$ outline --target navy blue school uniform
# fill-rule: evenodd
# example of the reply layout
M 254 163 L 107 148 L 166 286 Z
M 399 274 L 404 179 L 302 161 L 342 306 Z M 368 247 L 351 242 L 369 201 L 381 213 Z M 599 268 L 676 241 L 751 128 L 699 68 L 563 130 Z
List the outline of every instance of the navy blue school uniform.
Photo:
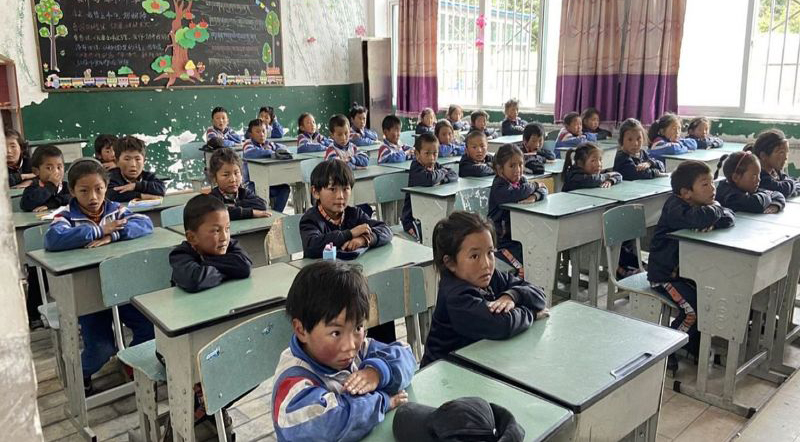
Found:
M 710 136 L 703 138 L 697 138 L 690 135 L 689 138 L 696 140 L 697 149 L 712 149 L 721 147 L 725 144 L 719 137 Z
M 754 193 L 746 192 L 740 189 L 733 183 L 726 179 L 717 185 L 716 194 L 716 200 L 723 206 L 730 209 L 735 212 L 763 213 L 770 206 L 775 204 L 781 211 L 785 207 L 786 201 L 782 193 L 778 191 L 772 191 L 764 189 L 760 189 Z
M 444 357 L 452 352 L 483 339 L 500 340 L 510 338 L 526 330 L 535 321 L 536 313 L 546 308 L 545 295 L 541 289 L 513 275 L 501 272 L 495 269 L 488 287 L 484 288 L 477 287 L 457 277 L 451 271 L 442 270 L 437 299 L 430 330 L 425 345 L 425 352 L 420 365 L 424 366 Z M 514 300 L 515 308 L 506 313 L 491 313 L 486 303 L 497 300 L 502 294 L 507 294 Z
M 32 172 L 31 159 L 21 155 L 20 161 L 16 167 L 8 166 L 8 171 L 9 187 L 13 187 L 23 182 L 22 174 L 31 174 Z
M 325 151 L 329 145 L 333 143 L 332 139 L 325 137 L 318 132 L 310 134 L 299 130 L 297 141 L 298 145 L 297 153 L 303 153 Z
M 416 124 L 415 133 L 417 135 L 426 134 L 424 133 L 434 134 L 434 127 L 428 126 L 421 123 Z
M 248 219 L 253 218 L 253 210 L 267 210 L 267 206 L 266 201 L 257 195 L 252 190 L 245 186 L 240 186 L 236 194 L 224 194 L 217 185 L 209 194 L 219 199 L 226 205 L 229 215 L 231 221 L 243 219 Z
M 192 293 L 197 292 L 218 286 L 223 282 L 230 279 L 242 279 L 250 276 L 252 261 L 246 253 L 238 244 L 236 239 L 231 238 L 224 255 L 202 255 L 195 250 L 188 241 L 184 241 L 170 252 L 169 260 L 172 271 L 172 280 L 179 288 Z
M 670 327 L 689 333 L 689 342 L 685 348 L 692 354 L 697 354 L 699 347 L 699 333 L 697 329 L 697 291 L 694 281 L 681 277 L 679 271 L 679 240 L 669 237 L 670 233 L 683 229 L 728 228 L 735 224 L 735 216 L 732 211 L 716 203 L 704 206 L 693 206 L 674 194 L 668 198 L 664 205 L 652 239 L 648 263 L 648 278 L 653 288 L 679 306 L 679 313 Z
M 544 167 L 548 160 L 556 159 L 553 154 L 554 153 L 541 149 L 536 153 L 524 153 L 524 167 L 534 175 L 543 174 L 545 170 Z
M 469 123 L 468 122 L 463 120 L 453 121 L 448 119 L 453 127 L 454 131 L 467 131 L 470 127 Z
M 419 186 L 430 187 L 439 184 L 454 182 L 458 180 L 458 174 L 450 168 L 444 167 L 437 163 L 435 163 L 433 171 L 426 169 L 417 159 L 413 160 L 409 169 L 409 174 L 408 187 L 415 187 Z M 418 222 L 413 216 L 410 194 L 406 192 L 401 217 L 403 228 L 405 232 L 415 231 L 417 239 L 421 239 Z M 428 227 L 433 229 L 433 226 Z
M 502 121 L 501 126 L 501 136 L 514 135 L 519 135 L 523 134 L 525 125 L 527 125 L 527 121 L 518 118 L 511 120 L 507 118 Z
M 118 202 L 128 202 L 134 199 L 141 198 L 142 194 L 146 194 L 164 196 L 166 192 L 166 187 L 163 181 L 159 180 L 153 172 L 143 171 L 135 182 L 135 186 L 132 191 L 120 192 L 116 191 L 115 187 L 125 185 L 131 183 L 122 174 L 120 168 L 113 168 L 109 173 L 109 183 L 107 189 L 107 199 Z
M 45 206 L 49 209 L 54 209 L 65 205 L 69 203 L 71 196 L 68 187 L 68 183 L 65 181 L 61 183 L 60 187 L 56 187 L 56 185 L 50 182 L 42 182 L 37 178 L 32 181 L 32 184 L 25 188 L 21 197 L 20 207 L 23 211 L 32 212 L 36 207 Z
M 613 170 L 619 173 L 625 181 L 632 181 L 642 179 L 650 179 L 655 178 L 666 172 L 664 163 L 650 156 L 645 150 L 641 150 L 638 156 L 632 156 L 620 149 L 616 153 Z M 645 162 L 650 162 L 650 168 L 643 170 L 638 170 L 637 166 Z
M 463 155 L 466 147 L 464 143 L 454 141 L 449 144 L 444 144 L 440 143 L 439 148 L 439 157 L 450 157 L 454 156 Z
M 485 129 L 481 130 L 477 128 L 474 126 L 470 126 L 469 128 L 469 132 L 477 131 L 481 131 L 485 134 L 487 138 L 491 139 L 496 138 L 498 137 L 498 133 L 495 129 L 487 127 Z
M 465 152 L 462 156 L 459 162 L 459 177 L 463 178 L 466 177 L 481 177 L 494 175 L 496 170 L 492 167 L 493 155 L 488 153 L 487 153 L 482 163 L 478 163 L 469 157 L 468 153 Z
M 794 197 L 800 195 L 800 182 L 780 171 L 773 173 L 768 172 L 762 169 L 760 176 L 760 181 L 759 188 L 774 191 L 778 191 L 788 198 Z
M 318 205 L 307 210 L 303 215 L 299 223 L 300 234 L 305 258 L 321 258 L 326 245 L 331 243 L 339 249 L 347 242 L 353 239 L 351 230 L 361 224 L 368 224 L 373 232 L 368 248 L 380 247 L 392 241 L 392 230 L 382 221 L 371 219 L 364 211 L 357 207 L 349 206 L 345 208 L 341 222 L 337 225 L 323 213 L 322 208 Z
M 582 168 L 577 165 L 572 165 L 567 171 L 564 178 L 564 182 L 562 188 L 562 192 L 567 192 L 572 190 L 588 188 L 596 188 L 601 186 L 604 181 L 611 181 L 614 185 L 622 181 L 622 176 L 617 172 L 612 172 L 593 174 L 586 173 Z
M 351 133 L 350 142 L 360 147 L 362 146 L 366 146 L 377 143 L 379 141 L 378 136 L 376 132 L 366 128 L 361 129 L 351 126 Z
M 589 133 L 594 134 L 596 138 L 596 140 L 603 140 L 611 138 L 612 134 L 611 132 L 598 126 L 596 129 L 592 130 L 584 128 L 584 131 L 583 129 L 584 134 Z
M 267 140 L 262 144 L 251 138 L 244 142 L 242 155 L 245 160 L 249 159 L 272 158 L 275 156 L 275 152 L 279 149 L 285 149 L 284 145 Z M 290 193 L 290 188 L 288 184 L 269 185 L 269 198 L 274 201 L 274 209 L 282 213 L 287 204 Z M 248 182 L 250 181 L 248 164 L 245 162 L 242 169 L 243 181 Z

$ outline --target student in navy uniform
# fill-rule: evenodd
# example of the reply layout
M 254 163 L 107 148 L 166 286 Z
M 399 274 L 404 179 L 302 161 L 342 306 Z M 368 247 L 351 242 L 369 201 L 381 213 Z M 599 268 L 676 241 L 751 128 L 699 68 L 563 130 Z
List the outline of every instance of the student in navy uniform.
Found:
M 183 219 L 186 240 L 176 247 L 170 252 L 169 259 L 172 270 L 172 281 L 183 290 L 193 293 L 214 287 L 229 279 L 240 279 L 249 277 L 252 263 L 251 259 L 238 244 L 237 240 L 230 237 L 230 220 L 226 206 L 218 199 L 210 195 L 200 194 L 189 200 L 184 208 Z
M 667 175 L 663 162 L 649 156 L 646 150 L 642 149 L 646 138 L 646 134 L 640 122 L 630 117 L 621 124 L 619 134 L 619 142 L 620 148 L 616 153 L 613 171 L 620 173 L 624 181 L 631 181 L 643 179 L 650 179 Z
M 689 122 L 687 129 L 688 137 L 695 140 L 697 145 L 697 149 L 710 149 L 722 147 L 724 143 L 720 138 L 709 135 L 710 121 L 705 117 L 696 117 Z
M 349 122 L 344 115 L 336 114 L 329 121 L 328 127 L 333 141 L 328 147 L 324 155 L 325 160 L 339 159 L 348 164 L 351 169 L 358 167 L 367 167 L 369 162 L 369 158 L 366 152 L 359 151 L 356 145 L 352 142 Z
M 663 160 L 663 155 L 674 155 L 687 153 L 697 149 L 697 140 L 690 138 L 681 138 L 681 133 L 682 121 L 677 115 L 670 113 L 665 113 L 656 121 L 652 123 L 648 130 L 648 137 L 650 142 L 649 153 L 650 156 L 659 160 Z
M 249 122 L 248 127 L 251 137 L 244 142 L 242 156 L 246 159 L 273 158 L 278 149 L 286 149 L 284 145 L 267 140 L 267 129 L 262 120 L 258 119 L 254 119 Z M 269 185 L 269 197 L 273 202 L 273 209 L 278 211 L 283 212 L 287 204 L 290 193 L 290 188 L 288 184 Z M 243 182 L 247 183 L 250 182 L 249 170 L 247 164 L 243 164 Z
M 751 151 L 759 160 L 762 167 L 759 187 L 768 190 L 775 190 L 780 192 L 787 198 L 794 197 L 800 195 L 800 182 L 784 173 L 783 168 L 785 167 L 788 156 L 789 149 L 788 142 L 783 132 L 777 129 L 772 129 L 761 132 L 753 144 L 747 145 L 744 149 Z
M 353 102 L 353 105 L 350 109 L 349 113 L 350 135 L 350 141 L 357 146 L 366 146 L 378 143 L 378 134 L 366 127 L 367 119 L 367 109 L 363 106 Z
M 543 143 L 545 135 L 543 125 L 533 122 L 525 125 L 523 132 L 523 138 L 522 149 L 524 157 L 524 164 L 525 168 L 534 174 L 544 174 L 544 166 L 547 162 L 551 162 L 555 160 L 555 156 L 553 152 L 543 148 Z
M 597 141 L 596 134 L 590 133 L 585 133 L 583 130 L 582 120 L 577 112 L 568 112 L 563 118 L 563 126 L 557 136 L 555 147 L 576 147 L 584 142 Z
M 716 199 L 721 205 L 735 212 L 743 211 L 744 212 L 774 214 L 784 209 L 786 203 L 785 198 L 778 190 L 759 189 L 761 169 L 758 159 L 751 152 L 741 151 L 725 155 L 720 159 L 715 175 L 716 179 L 721 167 L 726 179 L 717 186 Z
M 108 171 L 117 167 L 116 162 L 116 156 L 114 150 L 114 146 L 118 138 L 114 135 L 108 134 L 101 134 L 96 137 L 94 144 L 95 158 L 99 160 Z
M 244 141 L 241 136 L 230 128 L 227 110 L 222 107 L 215 107 L 212 111 L 211 117 L 213 125 L 206 130 L 206 143 L 213 148 L 230 147 L 240 144 Z
M 275 116 L 274 108 L 270 106 L 260 107 L 258 117 L 264 124 L 267 130 L 268 138 L 282 138 L 284 134 L 284 129 Z
M 440 274 L 439 289 L 431 326 L 425 345 L 425 352 L 421 362 L 422 367 L 446 356 L 450 353 L 482 339 L 500 340 L 510 338 L 528 329 L 535 320 L 549 316 L 545 295 L 540 288 L 510 274 L 498 271 L 495 267 L 495 233 L 491 224 L 476 214 L 457 210 L 436 224 L 433 233 L 433 249 L 434 263 Z
M 214 151 L 209 162 L 210 173 L 216 186 L 209 193 L 223 202 L 228 208 L 230 220 L 234 220 L 265 217 L 270 217 L 271 213 L 267 211 L 267 203 L 247 186 L 243 186 L 242 160 L 231 148 L 222 148 Z
M 611 138 L 612 134 L 611 132 L 600 127 L 600 122 L 601 118 L 599 112 L 596 108 L 590 107 L 584 110 L 581 115 L 582 127 L 584 133 L 590 133 L 594 134 L 597 141 Z
M 501 124 L 501 136 L 514 135 L 519 135 L 523 134 L 525 126 L 527 122 L 519 118 L 519 100 L 511 98 L 504 105 L 504 110 L 505 118 Z
M 23 211 L 30 212 L 42 212 L 69 204 L 70 196 L 68 184 L 64 179 L 64 166 L 63 155 L 60 149 L 54 145 L 44 145 L 38 147 L 31 158 L 32 170 L 37 177 L 33 180 L 31 185 L 24 189 L 21 199 L 20 206 Z
M 429 108 L 423 108 L 419 115 L 418 123 L 415 129 L 415 134 L 419 135 L 425 133 L 434 133 L 434 126 L 436 117 L 433 109 Z
M 607 188 L 619 183 L 622 181 L 622 176 L 616 172 L 600 173 L 603 169 L 602 164 L 602 150 L 595 144 L 591 142 L 586 142 L 573 149 L 569 150 L 565 159 L 564 167 L 562 171 L 564 183 L 561 191 L 566 192 L 577 189 L 602 187 Z
M 431 134 L 422 134 L 415 140 L 415 158 L 412 162 L 409 171 L 408 187 L 414 187 L 419 186 L 430 187 L 440 184 L 458 181 L 458 174 L 451 169 L 440 165 L 437 161 L 439 148 L 438 140 Z M 420 222 L 413 217 L 410 193 L 406 193 L 401 216 L 401 220 L 404 230 L 418 240 L 422 239 Z
M 401 121 L 396 115 L 387 115 L 382 122 L 382 128 L 384 139 L 382 144 L 378 151 L 378 164 L 393 163 L 403 162 L 413 158 L 414 151 L 412 146 L 405 145 L 400 143 Z
M 477 131 L 484 133 L 486 137 L 490 139 L 497 138 L 500 134 L 494 129 L 488 127 L 488 123 L 489 117 L 488 113 L 482 110 L 476 110 L 470 114 L 471 125 L 469 129 L 470 132 Z
M 332 139 L 324 136 L 318 132 L 314 116 L 309 113 L 302 113 L 298 118 L 298 137 L 297 141 L 298 145 L 298 153 L 316 152 L 325 151 L 329 145 L 333 143 Z
M 117 167 L 109 171 L 110 183 L 108 193 L 108 199 L 119 202 L 128 202 L 135 199 L 149 200 L 163 197 L 167 191 L 164 183 L 156 177 L 155 173 L 144 171 L 146 148 L 144 142 L 132 136 L 123 136 L 116 141 L 114 147 Z
M 4 131 L 6 143 L 6 162 L 8 170 L 9 187 L 21 188 L 30 185 L 35 176 L 32 170 L 30 159 L 29 146 L 18 131 L 7 127 Z
M 466 147 L 464 143 L 457 141 L 454 129 L 450 122 L 446 119 L 442 119 L 435 124 L 434 129 L 434 133 L 439 143 L 439 157 L 447 157 L 463 155 Z
M 488 141 L 484 132 L 478 131 L 471 131 L 466 137 L 465 141 L 466 145 L 465 153 L 459 162 L 459 177 L 481 177 L 494 175 L 495 171 L 492 165 L 493 155 L 488 152 Z
M 461 106 L 457 105 L 450 105 L 448 109 L 446 119 L 450 122 L 452 126 L 455 131 L 465 131 L 469 129 L 469 124 L 465 121 L 463 121 L 463 110 Z

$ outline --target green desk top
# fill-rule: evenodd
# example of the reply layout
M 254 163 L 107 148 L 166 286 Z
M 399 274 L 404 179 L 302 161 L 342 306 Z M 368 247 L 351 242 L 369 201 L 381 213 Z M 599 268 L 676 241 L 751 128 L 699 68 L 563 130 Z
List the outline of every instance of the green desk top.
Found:
M 606 199 L 582 195 L 571 192 L 559 192 L 547 196 L 544 200 L 533 203 L 521 203 L 503 204 L 502 207 L 515 211 L 528 212 L 544 216 L 555 218 L 572 215 L 592 210 L 597 210 L 614 204 L 613 200 Z
M 261 158 L 245 159 L 248 164 L 253 163 L 266 165 L 278 163 L 295 162 L 307 159 L 313 158 L 314 156 L 307 154 L 292 154 L 292 159 Z
M 65 139 L 38 140 L 29 140 L 28 143 L 31 147 L 43 145 L 48 144 L 52 144 L 57 146 L 60 145 L 76 143 L 83 143 L 87 142 L 87 139 L 77 138 L 67 138 Z
M 463 397 L 479 397 L 508 409 L 514 416 L 516 420 L 525 431 L 525 440 L 532 441 L 546 440 L 572 420 L 572 413 L 568 410 L 553 404 L 519 389 L 473 371 L 445 361 L 437 361 L 416 373 L 408 389 L 409 401 L 433 407 L 437 407 L 448 401 Z M 377 426 L 362 440 L 366 442 L 385 441 L 394 441 L 392 430 L 394 415 L 393 411 L 387 414 L 384 421 Z
M 603 141 L 595 143 L 598 147 L 604 151 L 615 150 L 619 147 L 616 141 L 611 142 L 607 142 Z M 571 149 L 575 148 L 575 146 L 563 146 L 554 148 L 558 151 L 565 152 Z
M 375 141 L 374 143 L 369 145 L 363 146 L 357 146 L 358 151 L 362 151 L 369 152 L 378 151 L 382 143 L 382 141 Z
M 667 176 L 659 177 L 651 179 L 644 179 L 632 181 L 625 181 L 628 182 L 632 182 L 643 185 L 651 186 L 666 187 L 671 189 L 671 176 Z M 721 174 L 715 181 L 717 184 L 725 179 Z
M 228 281 L 216 287 L 196 293 L 188 293 L 179 288 L 174 287 L 133 297 L 131 302 L 166 335 L 172 337 L 238 317 L 251 314 L 255 310 L 273 307 L 283 302 L 294 279 L 299 270 L 285 263 L 277 263 L 271 265 L 253 268 L 249 278 Z
M 188 193 L 182 193 L 168 194 L 163 197 L 161 204 L 155 206 L 131 208 L 131 211 L 135 213 L 142 213 L 158 211 L 159 212 L 165 209 L 177 206 L 185 205 L 192 197 L 199 195 L 197 192 L 192 192 Z
M 505 341 L 483 340 L 456 351 L 450 356 L 474 365 L 496 377 L 579 413 L 682 346 L 689 339 L 685 333 L 610 312 L 568 301 L 551 308 L 551 318 L 534 322 L 529 330 Z
M 508 135 L 506 136 L 502 136 L 494 139 L 488 140 L 488 144 L 500 144 L 498 145 L 520 143 L 524 140 L 522 135 Z
M 701 232 L 685 229 L 668 234 L 674 238 L 711 245 L 726 249 L 736 250 L 746 254 L 761 255 L 791 239 L 800 236 L 800 227 L 795 223 L 792 227 L 755 220 L 749 217 L 737 215 L 734 227 L 707 232 Z
M 230 221 L 230 235 L 233 237 L 259 231 L 268 230 L 274 223 L 279 218 L 286 216 L 284 213 L 271 210 L 267 211 L 273 214 L 271 217 L 263 218 L 254 218 Z M 181 235 L 185 235 L 185 230 L 183 225 L 175 225 L 173 226 L 164 226 L 168 229 Z
M 723 146 L 722 146 L 716 150 L 725 152 L 729 152 L 742 151 L 744 147 L 746 144 L 745 143 L 735 142 L 724 142 Z
M 608 188 L 577 189 L 569 192 L 577 194 L 612 200 L 623 203 L 670 192 L 671 190 L 662 186 L 646 185 L 642 185 L 638 181 L 623 181 Z
M 406 160 L 406 161 L 395 163 L 385 163 L 380 165 L 386 167 L 400 169 L 408 171 L 411 165 L 414 160 Z M 444 166 L 448 166 L 459 162 L 461 158 L 460 156 L 452 156 L 450 157 L 438 157 L 437 161 L 440 165 Z
M 663 157 L 668 159 L 687 160 L 696 160 L 706 162 L 710 161 L 717 160 L 727 153 L 718 149 L 709 150 L 698 149 L 700 150 L 691 151 L 687 153 L 678 155 L 674 154 L 663 155 Z
M 430 187 L 424 187 L 420 186 L 403 188 L 402 190 L 413 194 L 418 194 L 442 198 L 453 196 L 459 191 L 467 189 L 490 187 L 493 176 L 488 179 L 482 178 L 459 178 L 459 180 L 453 183 L 442 184 Z
M 353 171 L 355 181 L 373 178 L 379 176 L 394 173 L 399 173 L 400 171 L 396 168 L 389 167 L 384 165 L 372 165 L 365 168 L 357 169 Z
M 118 241 L 96 248 L 85 248 L 54 252 L 49 252 L 44 249 L 28 252 L 28 257 L 52 274 L 59 275 L 99 265 L 103 260 L 132 252 L 150 249 L 175 246 L 182 242 L 184 237 L 176 233 L 163 228 L 155 228 L 152 234 L 132 240 Z
M 10 187 L 9 192 L 11 198 L 21 197 L 24 191 L 24 188 L 11 188 Z
M 800 228 L 800 204 L 786 204 L 786 207 L 780 212 L 776 214 L 755 214 L 743 212 L 736 212 L 737 224 L 739 219 L 740 218 L 746 218 L 758 221 L 792 227 Z
M 278 143 L 297 142 L 297 136 L 293 136 L 285 135 L 283 137 L 277 138 L 270 138 L 267 140 L 275 143 Z
M 37 217 L 35 213 L 31 212 L 12 212 L 12 223 L 16 229 L 22 229 L 42 224 L 50 223 L 52 220 L 43 220 Z
M 357 258 L 353 260 L 343 262 L 361 265 L 363 273 L 367 276 L 373 275 L 388 269 L 413 265 L 423 265 L 433 262 L 433 257 L 432 248 L 413 241 L 403 239 L 398 237 L 394 237 L 391 243 L 377 248 L 370 249 Z M 318 259 L 306 258 L 290 262 L 291 265 L 299 269 L 320 260 Z

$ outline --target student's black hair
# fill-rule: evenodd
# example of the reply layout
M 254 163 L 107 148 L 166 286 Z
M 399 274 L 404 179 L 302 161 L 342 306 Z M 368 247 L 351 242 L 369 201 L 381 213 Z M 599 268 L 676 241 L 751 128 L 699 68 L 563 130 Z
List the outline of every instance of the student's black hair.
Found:
M 298 127 L 297 131 L 298 135 L 303 132 L 302 131 L 302 126 L 306 118 L 314 116 L 312 114 L 307 112 L 304 112 L 299 115 L 297 122 L 298 121 L 297 127 Z
M 402 127 L 401 119 L 395 115 L 387 115 L 383 120 L 381 126 L 383 131 L 391 130 L 396 127 Z
M 290 319 L 297 319 L 302 325 L 305 331 L 310 332 L 318 323 L 326 324 L 334 320 L 342 311 L 346 311 L 346 320 L 361 325 L 369 316 L 369 290 L 366 277 L 362 273 L 360 266 L 336 261 L 319 261 L 302 268 L 296 276 L 288 292 L 285 306 L 286 312 Z
M 580 118 L 580 114 L 577 112 L 572 111 L 574 112 L 569 112 L 563 116 L 563 122 L 564 126 L 569 126 L 575 119 Z
M 63 163 L 63 153 L 56 145 L 48 144 L 37 147 L 32 156 L 31 163 L 32 168 L 39 168 L 44 161 L 48 158 L 61 158 Z
M 259 109 L 259 115 L 263 112 L 265 112 L 270 115 L 270 119 L 271 123 L 275 123 L 275 115 L 274 108 L 271 106 L 264 106 Z
M 639 120 L 633 118 L 629 118 L 624 120 L 620 126 L 618 140 L 619 146 L 622 146 L 623 144 L 625 133 L 632 130 L 637 130 L 641 131 L 642 137 L 644 142 L 647 135 L 644 129 Z
M 214 116 L 214 115 L 220 112 L 228 113 L 226 109 L 223 107 L 219 106 L 213 108 L 211 114 L 212 120 Z
M 714 176 L 715 180 L 718 176 L 721 168 L 723 174 L 728 181 L 733 182 L 733 176 L 736 174 L 742 174 L 753 164 L 759 163 L 758 159 L 755 155 L 748 151 L 739 151 L 724 155 L 723 155 L 718 162 Z
M 248 124 L 248 131 L 251 132 L 253 128 L 259 126 L 264 125 L 264 123 L 262 120 L 258 119 L 252 119 Z
M 363 106 L 355 102 L 354 102 L 349 110 L 348 115 L 349 119 L 352 120 L 356 116 L 359 114 L 368 112 L 367 111 L 367 109 Z
M 206 215 L 210 213 L 219 211 L 223 212 L 227 210 L 225 204 L 219 199 L 209 194 L 199 194 L 188 201 L 185 206 L 183 212 L 183 226 L 186 231 L 197 231 L 202 224 Z
M 466 135 L 464 139 L 465 146 L 469 146 L 470 141 L 476 138 L 482 137 L 483 138 L 487 138 L 485 133 L 483 131 L 479 130 L 473 130 Z
M 470 117 L 471 125 L 474 126 L 476 122 L 479 117 L 483 117 L 488 121 L 489 116 L 487 112 L 479 109 L 480 110 L 473 111 L 470 115 Z
M 711 175 L 711 168 L 705 162 L 694 160 L 687 160 L 680 163 L 677 167 L 671 174 L 670 182 L 672 190 L 675 195 L 680 195 L 681 189 L 692 189 L 693 185 L 701 175 Z
M 510 108 L 514 107 L 519 108 L 520 101 L 516 98 L 512 98 L 510 99 L 504 103 L 504 111 L 508 111 Z
M 30 159 L 30 152 L 29 145 L 26 140 L 22 137 L 21 133 L 14 129 L 10 128 L 4 128 L 4 136 L 7 140 L 11 138 L 16 139 L 19 145 L 21 150 L 20 159 L 23 161 Z
M 520 159 L 525 159 L 522 151 L 517 145 L 508 143 L 501 146 L 493 157 L 492 164 L 497 172 L 509 161 L 517 155 Z
M 523 133 L 523 142 L 527 143 L 532 136 L 536 136 L 540 138 L 545 138 L 545 132 L 543 127 L 540 123 L 532 122 L 527 124 L 524 128 Z
M 440 119 L 442 120 L 437 121 L 434 127 L 434 133 L 438 140 L 438 137 L 441 130 L 445 128 L 449 128 L 454 131 L 452 124 L 446 119 Z
M 114 144 L 115 157 L 119 159 L 121 155 L 125 152 L 132 151 L 140 153 L 144 156 L 146 153 L 146 148 L 145 143 L 141 140 L 135 137 L 131 136 L 125 136 L 118 138 Z
M 333 134 L 335 128 L 340 127 L 349 127 L 349 123 L 348 118 L 341 114 L 336 114 L 330 118 L 328 125 L 328 129 L 331 134 Z
M 687 130 L 690 132 L 697 128 L 701 123 L 705 123 L 706 124 L 710 127 L 710 123 L 709 119 L 703 116 L 699 117 L 695 117 L 688 123 Z
M 566 155 L 562 173 L 565 175 L 572 165 L 582 163 L 595 151 L 601 152 L 601 150 L 594 142 L 585 142 L 580 144 L 576 147 L 568 150 Z
M 760 159 L 764 156 L 770 156 L 776 148 L 788 143 L 784 133 L 778 129 L 769 129 L 760 133 L 754 143 L 750 143 L 745 146 L 743 150 L 750 151 Z
M 67 173 L 67 178 L 69 189 L 73 190 L 78 180 L 83 177 L 89 175 L 96 174 L 100 176 L 107 186 L 109 181 L 108 175 L 106 170 L 98 160 L 93 158 L 81 158 L 71 164 Z
M 428 107 L 421 109 L 419 116 L 419 122 L 421 123 L 423 119 L 428 113 L 433 114 L 435 119 L 435 113 L 433 109 L 429 107 Z
M 432 143 L 436 145 L 438 150 L 438 144 L 439 146 L 438 138 L 434 135 L 430 133 L 424 133 L 417 136 L 414 145 L 415 151 L 420 152 L 424 143 Z
M 449 118 L 452 114 L 458 110 L 461 110 L 463 116 L 463 108 L 460 106 L 456 104 L 451 104 L 448 108 L 447 115 L 445 115 Z
M 313 170 L 310 176 L 310 184 L 315 190 L 319 191 L 327 187 L 332 184 L 335 186 L 349 186 L 352 188 L 354 185 L 354 176 L 348 164 L 341 160 L 337 159 L 333 159 L 320 162 Z
M 240 170 L 242 169 L 243 165 L 242 161 L 238 154 L 232 148 L 221 148 L 214 151 L 209 161 L 209 171 L 212 177 L 215 177 L 216 173 L 226 164 L 234 164 L 239 166 Z
M 493 244 L 497 242 L 496 235 L 493 224 L 479 214 L 463 211 L 454 211 L 448 217 L 441 220 L 435 225 L 432 235 L 432 241 L 434 264 L 441 274 L 447 269 L 445 262 L 445 257 L 449 257 L 454 263 L 463 242 L 464 238 L 470 234 L 486 231 L 490 232 Z
M 596 108 L 592 107 L 589 107 L 585 109 L 584 110 L 581 114 L 582 125 L 586 127 L 586 121 L 590 118 L 596 115 L 600 118 L 600 113 Z
M 94 144 L 94 148 L 95 154 L 99 157 L 101 154 L 103 148 L 111 145 L 112 149 L 118 138 L 114 135 L 110 134 L 101 134 L 96 137 Z
M 681 124 L 681 119 L 676 115 L 672 113 L 665 113 L 656 121 L 651 124 L 648 130 L 648 140 L 651 145 L 658 136 L 659 136 L 661 131 L 669 126 L 674 123 L 677 123 L 680 128 Z

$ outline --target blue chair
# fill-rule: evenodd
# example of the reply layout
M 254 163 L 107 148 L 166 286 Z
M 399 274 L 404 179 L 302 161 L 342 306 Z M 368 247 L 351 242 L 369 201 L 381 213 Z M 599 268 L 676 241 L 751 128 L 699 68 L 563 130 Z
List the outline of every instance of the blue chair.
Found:
M 23 212 L 22 208 L 21 207 L 21 203 L 22 197 L 18 197 L 16 198 L 11 198 L 11 206 L 12 212 Z
M 376 198 L 377 212 L 377 218 L 385 222 L 390 225 L 398 224 L 400 212 L 399 208 L 404 200 L 406 194 L 401 190 L 408 185 L 408 173 L 390 173 L 390 174 L 378 176 L 373 181 L 374 190 Z
M 179 226 L 183 225 L 183 217 L 184 205 L 180 205 L 182 206 L 177 206 L 168 208 L 160 212 L 161 222 L 163 227 L 175 226 Z
M 405 267 L 390 269 L 367 277 L 370 293 L 374 295 L 371 301 L 375 308 L 370 308 L 371 314 L 367 322 L 367 328 L 404 318 L 407 330 L 407 339 L 414 355 L 419 362 L 422 356 L 422 341 L 420 327 L 419 313 L 427 311 L 423 269 L 419 267 Z M 374 317 L 373 312 L 377 313 L 377 317 Z
M 399 142 L 401 145 L 405 145 L 414 146 L 415 140 L 414 135 L 415 131 L 411 130 L 412 131 L 403 131 L 400 133 Z
M 324 158 L 320 157 L 300 161 L 300 166 L 303 182 L 293 187 L 295 194 L 293 198 L 293 203 L 296 214 L 302 214 L 313 204 L 310 187 L 310 177 L 313 170 L 317 165 L 324 161 Z

